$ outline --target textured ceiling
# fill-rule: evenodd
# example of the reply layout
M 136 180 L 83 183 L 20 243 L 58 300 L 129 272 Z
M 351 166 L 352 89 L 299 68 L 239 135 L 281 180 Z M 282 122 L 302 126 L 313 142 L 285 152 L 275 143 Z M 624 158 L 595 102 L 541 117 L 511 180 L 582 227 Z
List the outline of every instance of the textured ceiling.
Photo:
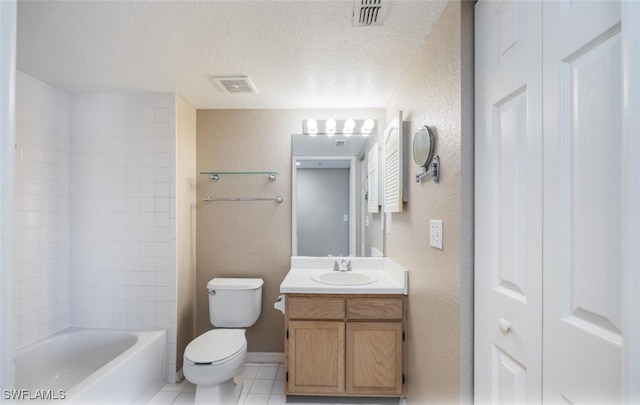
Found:
M 18 2 L 18 69 L 71 93 L 117 91 L 176 92 L 198 109 L 273 108 L 380 108 L 385 107 L 444 7 L 443 1 L 391 1 L 384 26 L 352 27 L 353 1 L 64 1 L 22 1 Z M 226 94 L 219 90 L 211 76 L 248 75 L 258 90 L 258 94 Z

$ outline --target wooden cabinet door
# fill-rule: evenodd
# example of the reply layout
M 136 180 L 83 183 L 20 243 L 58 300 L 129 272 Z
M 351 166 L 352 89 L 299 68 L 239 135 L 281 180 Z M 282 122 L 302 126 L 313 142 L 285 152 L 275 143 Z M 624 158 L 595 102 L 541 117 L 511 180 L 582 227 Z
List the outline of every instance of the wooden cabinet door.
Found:
M 347 341 L 346 360 L 346 393 L 351 394 L 388 395 L 401 395 L 403 386 L 402 382 L 403 346 L 402 336 L 403 332 L 402 322 L 348 322 L 346 328 Z
M 307 393 L 322 394 L 339 394 L 344 393 L 345 370 L 345 324 L 341 321 L 288 321 L 288 336 L 287 367 L 288 371 L 287 394 L 303 394 Z

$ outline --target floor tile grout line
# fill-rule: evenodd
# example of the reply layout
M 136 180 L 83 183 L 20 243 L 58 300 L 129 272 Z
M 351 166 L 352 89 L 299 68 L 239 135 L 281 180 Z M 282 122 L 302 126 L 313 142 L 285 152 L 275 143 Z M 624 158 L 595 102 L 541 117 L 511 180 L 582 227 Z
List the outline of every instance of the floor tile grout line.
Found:
M 254 376 L 251 378 L 242 378 L 246 381 L 250 381 L 249 385 L 252 386 L 256 380 L 269 381 L 271 386 L 269 392 L 261 393 L 250 393 L 251 386 L 248 391 L 240 393 L 246 397 L 249 395 L 261 395 L 267 397 L 267 404 L 273 395 L 284 395 L 283 392 L 274 393 L 274 389 L 276 389 L 276 381 L 283 380 L 278 378 L 278 371 L 283 365 L 283 363 L 245 363 L 243 367 L 251 367 L 256 368 Z M 161 392 L 170 392 L 176 395 L 171 404 L 177 403 L 179 397 L 183 395 L 195 396 L 195 389 L 187 391 L 192 385 L 192 383 L 182 381 L 179 383 L 167 383 L 155 394 L 157 395 Z M 266 378 L 258 377 L 258 373 L 261 368 L 264 369 L 275 369 L 268 372 L 271 373 L 275 371 L 272 377 Z M 182 384 L 184 385 L 179 390 L 165 388 L 175 386 Z

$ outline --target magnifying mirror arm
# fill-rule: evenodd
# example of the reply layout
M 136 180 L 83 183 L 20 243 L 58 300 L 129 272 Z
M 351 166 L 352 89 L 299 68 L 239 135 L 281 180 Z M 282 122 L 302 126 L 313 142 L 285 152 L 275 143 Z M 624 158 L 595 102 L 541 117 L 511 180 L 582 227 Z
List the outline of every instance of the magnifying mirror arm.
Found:
M 432 177 L 435 182 L 439 183 L 440 170 L 439 155 L 434 156 L 428 169 L 427 166 L 422 167 L 423 171 L 420 173 L 416 174 L 415 178 L 417 183 L 419 183 L 425 178 Z

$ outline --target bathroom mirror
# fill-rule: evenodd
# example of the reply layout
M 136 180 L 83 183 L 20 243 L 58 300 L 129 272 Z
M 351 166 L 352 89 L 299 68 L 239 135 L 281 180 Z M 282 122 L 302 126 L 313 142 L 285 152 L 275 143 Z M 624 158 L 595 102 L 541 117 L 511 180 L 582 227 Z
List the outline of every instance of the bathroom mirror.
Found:
M 337 134 L 332 137 L 321 135 L 314 136 L 296 134 L 292 136 L 292 256 L 381 256 L 383 251 L 382 242 L 381 213 L 369 214 L 367 208 L 367 169 L 366 152 L 368 138 L 359 136 L 346 137 Z
M 413 142 L 413 154 L 414 162 L 420 167 L 427 168 L 433 159 L 435 146 L 435 138 L 430 129 L 426 126 L 422 126 L 415 132 Z

